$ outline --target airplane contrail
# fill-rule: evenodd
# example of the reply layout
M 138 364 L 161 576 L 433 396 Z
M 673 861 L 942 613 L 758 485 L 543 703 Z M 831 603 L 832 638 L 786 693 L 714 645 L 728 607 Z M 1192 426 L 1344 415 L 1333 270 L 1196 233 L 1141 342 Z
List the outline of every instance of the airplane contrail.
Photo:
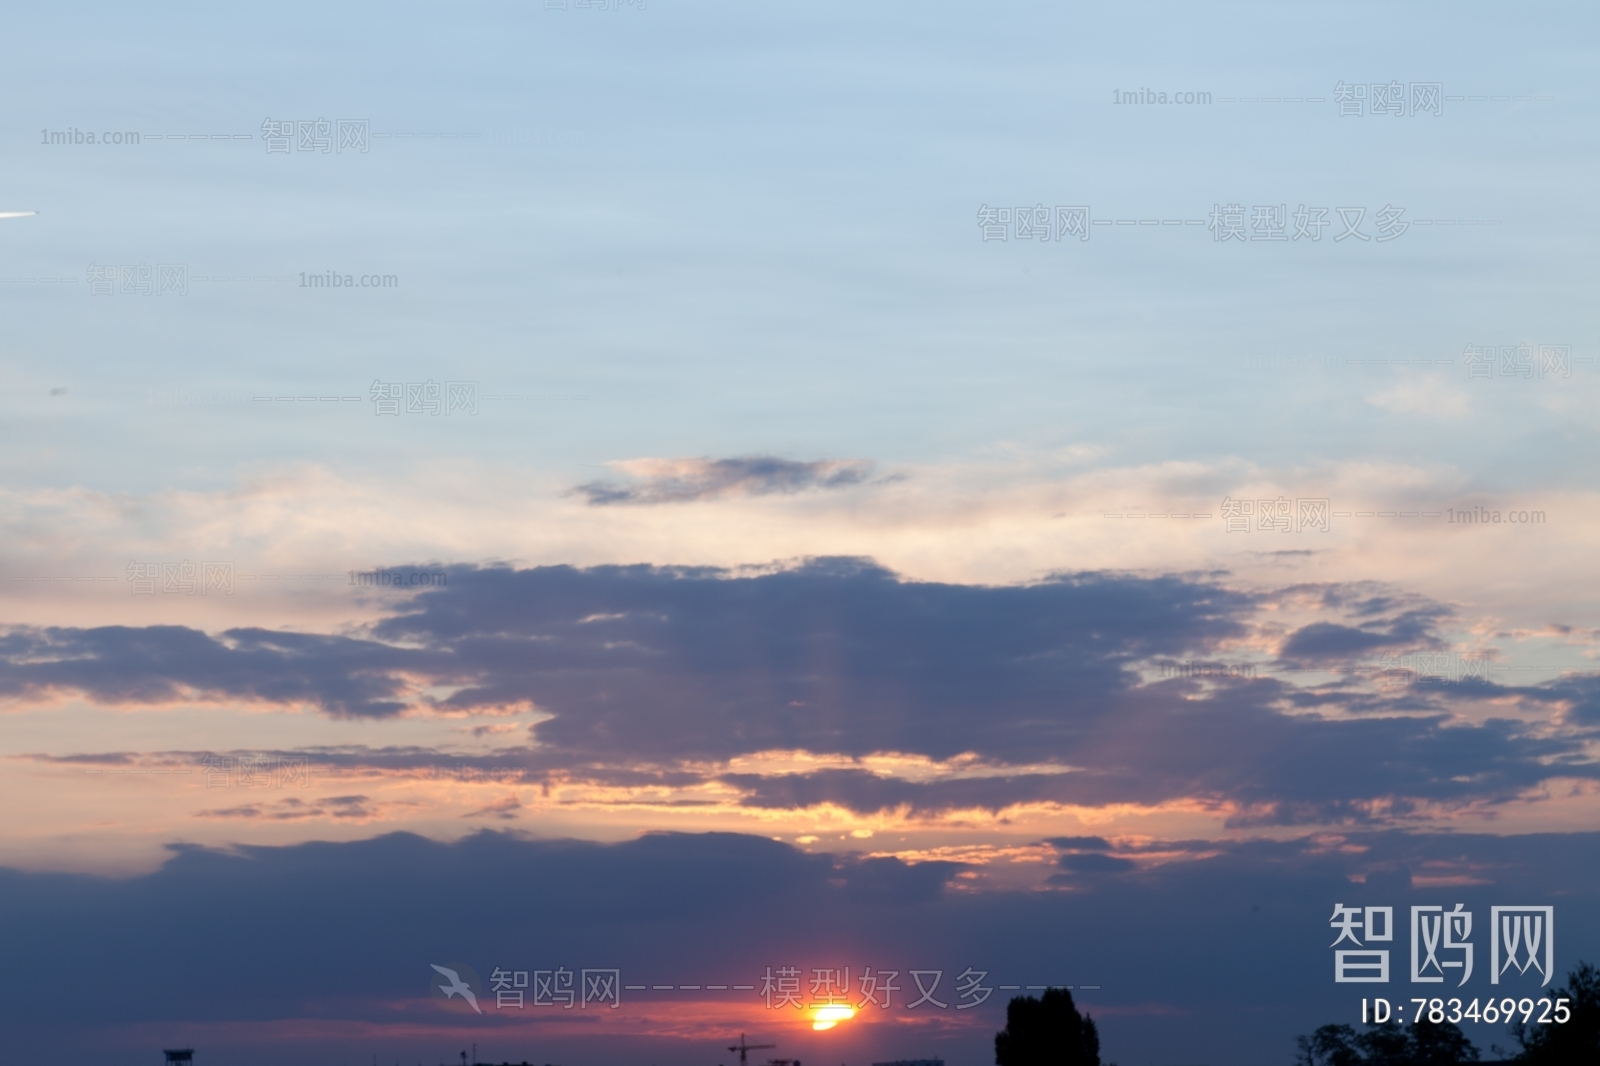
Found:
M 17 211 L 13 212 L 0 212 L 0 219 L 32 216 L 38 213 L 35 211 Z

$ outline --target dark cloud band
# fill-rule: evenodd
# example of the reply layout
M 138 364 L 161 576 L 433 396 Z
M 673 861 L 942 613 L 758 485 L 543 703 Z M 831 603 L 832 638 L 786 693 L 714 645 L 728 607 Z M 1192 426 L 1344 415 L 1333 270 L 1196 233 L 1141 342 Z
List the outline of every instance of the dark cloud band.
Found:
M 1281 677 L 1173 678 L 1146 682 L 1139 665 L 1181 657 L 1202 658 L 1248 634 L 1262 598 L 1205 578 L 1067 574 L 1026 586 L 988 587 L 905 581 L 866 560 L 826 559 L 751 575 L 704 567 L 452 567 L 447 585 L 416 594 L 361 637 L 239 629 L 212 636 L 179 626 L 13 629 L 0 638 L 0 693 L 27 700 L 70 691 L 107 703 L 245 700 L 314 707 L 331 716 L 382 719 L 411 710 L 483 713 L 538 707 L 531 744 L 495 756 L 535 781 L 556 773 L 620 787 L 722 781 L 750 808 L 797 809 L 830 804 L 861 813 L 1004 809 L 1015 804 L 1158 804 L 1185 798 L 1236 809 L 1237 824 L 1373 823 L 1426 807 L 1503 801 L 1554 777 L 1596 777 L 1584 745 L 1594 703 L 1592 677 L 1513 690 L 1476 682 L 1471 692 L 1418 688 L 1388 696 L 1345 684 L 1305 688 Z M 1293 630 L 1281 643 L 1282 660 L 1313 658 L 1321 670 L 1351 670 L 1376 647 L 1432 647 L 1444 609 L 1405 597 L 1334 587 L 1323 594 L 1331 619 Z M 800 774 L 720 774 L 692 768 L 761 752 L 799 750 L 849 760 L 890 752 L 936 761 L 976 757 L 978 765 L 915 780 L 849 766 Z M 1464 726 L 1449 715 L 1459 696 L 1512 698 L 1548 718 L 1539 729 L 1508 718 Z M 387 753 L 381 763 L 424 765 L 430 753 Z

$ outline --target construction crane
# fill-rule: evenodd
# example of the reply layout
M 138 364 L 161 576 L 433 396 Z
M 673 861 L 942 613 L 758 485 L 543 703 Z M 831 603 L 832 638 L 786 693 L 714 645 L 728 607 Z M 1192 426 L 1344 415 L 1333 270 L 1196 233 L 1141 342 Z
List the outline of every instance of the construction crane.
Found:
M 738 1051 L 740 1066 L 748 1066 L 747 1052 L 751 1050 L 775 1048 L 776 1044 L 759 1044 L 751 1045 L 746 1042 L 745 1034 L 741 1033 L 740 1042 L 735 1045 L 728 1046 L 729 1051 Z

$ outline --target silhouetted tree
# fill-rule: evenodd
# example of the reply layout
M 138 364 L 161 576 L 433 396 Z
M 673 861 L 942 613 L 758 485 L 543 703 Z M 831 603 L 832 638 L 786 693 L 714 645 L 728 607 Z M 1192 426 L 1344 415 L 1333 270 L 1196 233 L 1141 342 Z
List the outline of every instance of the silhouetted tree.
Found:
M 1418 1066 L 1442 1066 L 1448 1064 L 1475 1062 L 1479 1060 L 1479 1052 L 1458 1026 L 1448 1022 L 1433 1024 L 1425 1021 L 1411 1027 L 1410 1061 Z
M 1006 1027 L 995 1036 L 995 1066 L 1100 1066 L 1098 1033 L 1093 1019 L 1080 1015 L 1068 990 L 1046 989 L 1041 997 L 1013 997 L 1008 1004 Z
M 1330 1025 L 1322 1027 L 1309 1037 L 1298 1037 L 1299 1054 L 1296 1061 L 1301 1066 L 1448 1066 L 1479 1061 L 1479 1052 L 1456 1025 L 1447 1022 L 1436 1024 L 1426 1022 L 1405 1027 L 1392 1021 L 1371 1027 L 1359 1035 L 1350 1025 Z
M 1570 1020 L 1563 1024 L 1514 1024 L 1512 1030 L 1523 1050 L 1514 1061 L 1538 1066 L 1560 1066 L 1600 1062 L 1600 971 L 1588 963 L 1581 962 L 1568 975 L 1566 987 L 1550 993 L 1550 999 L 1565 998 L 1569 1000 Z
M 1357 1066 L 1367 1060 L 1357 1044 L 1358 1037 L 1351 1026 L 1342 1024 L 1322 1026 L 1310 1036 L 1301 1036 L 1297 1038 L 1299 1053 L 1296 1060 L 1297 1066 Z

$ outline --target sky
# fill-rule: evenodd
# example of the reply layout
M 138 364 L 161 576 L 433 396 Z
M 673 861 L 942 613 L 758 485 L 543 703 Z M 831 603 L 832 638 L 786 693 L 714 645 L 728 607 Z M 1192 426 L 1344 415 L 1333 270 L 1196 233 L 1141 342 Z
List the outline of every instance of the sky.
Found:
M 1290 1063 L 1298 1034 L 1360 1019 L 1364 1001 L 1549 996 L 1579 960 L 1600 961 L 1600 626 L 1599 329 L 1593 298 L 1599 19 L 1583 4 L 734 5 L 693 0 L 524 0 L 451 4 L 44 6 L 10 12 L 0 51 L 0 888 L 0 1023 L 13 1050 L 136 1066 L 192 1045 L 199 1066 L 453 1061 L 726 1066 L 740 1034 L 811 1066 L 925 1058 L 988 1066 L 1008 998 L 1067 984 L 1119 1064 Z M 1388 981 L 1340 980 L 1338 950 L 1388 951 Z M 1466 1022 L 1479 1049 L 1515 1046 L 1503 1023 Z M 856 1016 L 818 1031 L 814 1011 L 837 1002 Z

